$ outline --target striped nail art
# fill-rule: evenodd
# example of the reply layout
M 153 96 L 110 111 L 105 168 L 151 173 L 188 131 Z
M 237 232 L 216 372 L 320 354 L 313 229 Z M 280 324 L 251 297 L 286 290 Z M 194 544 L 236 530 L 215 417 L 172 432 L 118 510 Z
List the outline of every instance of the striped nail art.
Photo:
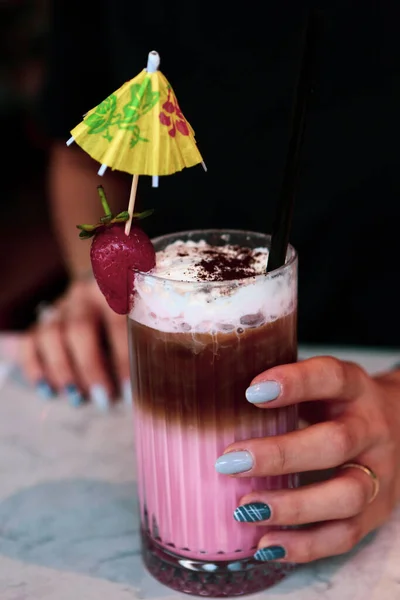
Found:
M 261 502 L 255 502 L 242 505 L 236 508 L 233 514 L 235 520 L 241 522 L 257 522 L 267 520 L 271 517 L 271 512 L 270 507 L 266 504 Z
M 285 549 L 280 546 L 270 546 L 265 548 L 260 549 L 254 554 L 254 558 L 259 561 L 267 561 L 281 559 L 285 557 L 286 553 Z

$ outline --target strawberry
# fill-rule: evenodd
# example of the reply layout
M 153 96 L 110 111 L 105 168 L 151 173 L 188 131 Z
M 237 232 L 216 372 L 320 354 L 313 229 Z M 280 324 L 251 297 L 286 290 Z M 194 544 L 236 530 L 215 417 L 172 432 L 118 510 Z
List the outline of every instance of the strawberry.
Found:
M 97 225 L 78 225 L 81 239 L 93 237 L 90 254 L 94 276 L 101 291 L 105 297 L 110 307 L 118 314 L 128 314 L 131 307 L 131 297 L 134 287 L 135 270 L 146 272 L 150 271 L 155 265 L 155 250 L 149 238 L 139 226 L 134 222 L 128 236 L 125 233 L 125 223 L 129 217 L 128 212 L 119 213 L 115 218 L 111 213 L 102 187 L 99 185 L 98 189 L 105 213 Z M 153 211 L 146 211 L 142 213 L 134 213 L 132 218 L 136 221 L 149 215 Z

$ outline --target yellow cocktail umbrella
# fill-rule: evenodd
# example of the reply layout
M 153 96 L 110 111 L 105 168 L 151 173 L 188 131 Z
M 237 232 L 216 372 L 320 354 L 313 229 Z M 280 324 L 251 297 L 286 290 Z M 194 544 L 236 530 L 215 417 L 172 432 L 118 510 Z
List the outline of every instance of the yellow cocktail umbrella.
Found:
M 133 178 L 128 211 L 132 216 L 139 174 L 152 176 L 154 188 L 158 186 L 158 175 L 169 175 L 200 163 L 206 168 L 196 143 L 193 130 L 181 111 L 176 97 L 170 83 L 158 69 L 161 57 L 154 51 L 149 54 L 147 67 L 133 79 L 125 83 L 101 103 L 84 115 L 84 119 L 71 132 L 72 137 L 68 140 L 67 145 L 75 142 L 93 158 L 101 164 L 98 174 L 103 175 L 108 167 L 132 174 Z M 125 232 L 129 234 L 131 223 L 131 218 L 127 221 Z

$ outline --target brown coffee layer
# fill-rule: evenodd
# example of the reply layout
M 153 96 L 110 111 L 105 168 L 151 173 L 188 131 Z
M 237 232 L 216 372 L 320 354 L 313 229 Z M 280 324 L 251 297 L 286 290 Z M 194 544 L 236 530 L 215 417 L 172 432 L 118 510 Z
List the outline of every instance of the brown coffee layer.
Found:
M 221 423 L 226 427 L 230 422 L 234 428 L 239 422 L 245 424 L 257 419 L 271 420 L 271 410 L 263 411 L 246 401 L 245 391 L 255 376 L 276 365 L 295 362 L 297 358 L 296 312 L 274 322 L 251 328 L 245 328 L 232 332 L 211 334 L 199 333 L 170 333 L 158 331 L 129 319 L 129 334 L 134 403 L 142 410 L 169 423 L 177 423 L 198 429 L 219 427 Z

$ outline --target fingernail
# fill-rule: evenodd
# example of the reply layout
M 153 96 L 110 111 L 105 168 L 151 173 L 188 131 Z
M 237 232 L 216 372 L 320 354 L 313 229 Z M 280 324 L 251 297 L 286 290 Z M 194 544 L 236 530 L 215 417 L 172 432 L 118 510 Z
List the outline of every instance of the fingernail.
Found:
M 131 405 L 132 403 L 132 394 L 131 383 L 129 379 L 126 379 L 122 384 L 122 396 L 123 402 L 127 405 Z
M 90 391 L 90 398 L 93 403 L 97 408 L 103 412 L 108 412 L 110 405 L 110 401 L 108 393 L 105 387 L 101 385 L 95 385 L 91 386 Z
M 235 520 L 241 522 L 255 522 L 267 520 L 270 518 L 271 514 L 270 508 L 267 504 L 259 502 L 255 502 L 242 505 L 236 508 L 233 514 Z
M 36 390 L 39 395 L 45 400 L 53 399 L 55 397 L 55 393 L 54 391 L 45 379 L 40 379 L 36 384 Z
M 254 554 L 254 558 L 259 561 L 267 561 L 285 558 L 286 552 L 284 548 L 280 546 L 270 546 L 265 548 L 260 549 Z
M 71 406 L 76 407 L 80 406 L 84 401 L 82 394 L 74 384 L 69 384 L 65 386 L 64 391 L 67 397 L 68 401 Z
M 245 391 L 246 398 L 249 402 L 255 404 L 269 402 L 277 399 L 281 391 L 281 387 L 280 384 L 274 381 L 266 381 L 251 386 Z
M 240 473 L 248 471 L 253 467 L 253 459 L 251 455 L 248 451 L 234 451 L 223 455 L 218 458 L 215 464 L 215 468 L 218 473 L 227 475 Z

